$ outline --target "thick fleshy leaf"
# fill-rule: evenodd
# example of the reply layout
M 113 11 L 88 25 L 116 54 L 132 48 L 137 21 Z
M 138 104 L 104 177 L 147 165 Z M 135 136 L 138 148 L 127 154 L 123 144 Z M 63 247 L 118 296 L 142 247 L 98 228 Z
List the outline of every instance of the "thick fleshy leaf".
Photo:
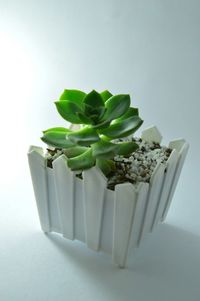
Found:
M 90 105 L 85 104 L 84 113 L 84 115 L 92 119 L 94 120 L 92 121 L 97 121 L 100 117 L 101 116 L 103 115 L 105 111 L 105 107 L 99 106 L 101 107 L 94 107 Z
M 71 132 L 71 130 L 63 127 L 53 127 L 55 128 L 50 128 L 46 130 L 43 131 L 43 135 L 44 134 L 48 132 L 53 132 L 51 131 L 56 132 L 64 132 L 66 134 Z
M 104 102 L 106 102 L 109 98 L 113 96 L 108 90 L 106 90 L 100 93 L 100 94 Z
M 124 137 L 134 133 L 141 125 L 143 122 L 140 117 L 136 116 L 134 116 L 129 118 L 118 122 L 110 125 L 108 128 L 102 129 L 101 128 L 100 133 L 108 137 L 113 139 L 116 138 Z
M 48 145 L 61 148 L 66 148 L 73 147 L 74 145 L 68 138 L 67 140 L 66 134 L 68 134 L 68 130 L 67 132 L 63 131 L 48 131 L 48 130 L 44 132 L 43 137 L 40 139 Z
M 84 99 L 83 102 L 85 106 L 84 107 L 84 111 L 85 115 L 92 119 L 95 122 L 93 123 L 97 123 L 100 118 L 102 117 L 105 112 L 104 102 L 100 94 L 94 90 L 88 94 Z
M 98 110 L 98 119 L 100 120 L 103 116 L 105 113 L 107 109 L 104 107 L 99 107 Z
M 96 162 L 96 166 L 101 169 L 101 170 L 104 174 L 106 176 L 111 172 L 116 170 L 116 168 L 114 162 L 111 160 L 105 160 L 97 159 Z
M 104 102 L 101 96 L 97 91 L 93 90 L 91 92 L 86 95 L 83 101 L 83 103 L 92 107 L 95 108 L 99 107 L 104 106 Z
M 95 165 L 95 159 L 92 155 L 92 151 L 93 150 L 89 149 L 82 154 L 76 157 L 72 158 L 67 161 L 69 168 L 71 168 L 71 170 L 83 170 L 88 169 Z
M 70 101 L 65 100 L 55 101 L 56 107 L 60 115 L 66 120 L 72 123 L 79 124 L 83 123 L 82 122 L 78 116 L 77 113 L 82 112 L 81 108 L 76 104 Z
M 106 120 L 100 123 L 95 124 L 97 125 L 93 125 L 93 128 L 98 130 L 106 128 L 110 125 L 111 121 Z
M 130 107 L 127 112 L 120 117 L 114 120 L 114 122 L 116 122 L 127 119 L 127 118 L 135 116 L 139 116 L 139 112 L 138 108 L 136 108 Z
M 126 113 L 130 105 L 130 95 L 123 94 L 121 95 L 117 95 L 113 96 L 106 101 L 105 104 L 106 109 L 107 109 L 103 117 L 102 118 L 102 122 L 110 121 L 120 117 L 121 116 Z
M 75 146 L 64 150 L 65 155 L 69 158 L 72 158 L 78 156 L 82 154 L 88 150 L 88 147 L 79 146 Z
M 98 124 L 99 121 L 104 114 L 106 110 L 106 108 L 104 107 L 100 107 L 94 108 L 88 105 L 85 105 L 85 112 L 84 116 L 87 118 L 89 118 L 93 121 L 91 122 L 93 125 Z
M 118 147 L 117 154 L 119 155 L 123 155 L 125 156 L 130 154 L 134 152 L 138 149 L 139 145 L 134 142 L 121 142 L 123 143 L 118 143 Z
M 118 144 L 115 144 L 107 141 L 101 140 L 99 142 L 92 144 L 91 149 L 92 147 L 92 153 L 95 158 L 102 159 L 107 159 L 114 158 L 118 150 Z
M 60 100 L 68 100 L 77 104 L 81 107 L 82 105 L 83 100 L 86 95 L 86 93 L 82 91 L 78 90 L 70 89 L 65 89 L 61 95 L 59 99 Z
M 84 146 L 88 146 L 100 140 L 100 139 L 95 129 L 94 129 L 90 127 L 85 127 L 75 132 L 69 134 L 68 137 L 69 139 L 72 143 Z
M 88 117 L 83 113 L 82 112 L 78 112 L 77 115 L 82 122 L 82 124 L 93 124 L 94 123 L 92 119 Z

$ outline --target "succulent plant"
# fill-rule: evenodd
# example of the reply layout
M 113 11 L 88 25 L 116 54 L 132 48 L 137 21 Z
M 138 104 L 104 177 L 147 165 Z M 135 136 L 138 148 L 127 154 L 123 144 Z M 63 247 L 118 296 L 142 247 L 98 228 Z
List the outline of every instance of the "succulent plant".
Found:
M 139 113 L 137 108 L 130 107 L 130 96 L 126 94 L 113 95 L 107 90 L 100 93 L 94 90 L 87 94 L 78 90 L 64 90 L 59 99 L 55 104 L 59 113 L 65 120 L 74 124 L 80 124 L 81 128 L 75 131 L 68 128 L 58 127 L 53 128 L 43 131 L 42 141 L 48 145 L 57 148 L 62 149 L 67 157 L 68 166 L 73 170 L 84 170 L 96 165 L 106 174 L 115 168 L 113 158 L 117 155 L 127 156 L 135 151 L 139 147 L 134 141 L 120 142 L 115 139 L 126 137 L 134 133 L 141 125 L 144 121 L 139 117 Z

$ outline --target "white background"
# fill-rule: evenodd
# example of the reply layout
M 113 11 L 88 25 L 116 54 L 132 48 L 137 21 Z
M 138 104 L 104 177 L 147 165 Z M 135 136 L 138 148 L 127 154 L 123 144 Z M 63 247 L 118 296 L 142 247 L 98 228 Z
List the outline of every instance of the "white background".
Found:
M 88 300 L 168 300 L 200 300 L 200 242 L 199 153 L 200 141 L 199 134 L 200 96 L 200 1 L 196 0 L 129 0 L 84 0 L 53 0 L 26 0 L 0 1 L 0 136 L 1 176 L 0 209 L 0 301 L 31 300 L 35 301 Z M 163 144 L 176 137 L 184 137 L 190 144 L 190 150 L 165 224 L 158 227 L 136 253 L 127 270 L 119 270 L 111 265 L 109 256 L 91 252 L 78 243 L 71 243 L 53 235 L 45 236 L 40 230 L 27 162 L 26 153 L 30 144 L 42 145 L 39 139 L 42 130 L 54 126 L 65 125 L 64 121 L 59 117 L 53 103 L 65 87 L 82 89 L 88 92 L 92 89 L 102 90 L 107 89 L 114 93 L 131 93 L 132 105 L 140 107 L 140 116 L 145 120 L 143 128 L 156 123 L 164 138 Z

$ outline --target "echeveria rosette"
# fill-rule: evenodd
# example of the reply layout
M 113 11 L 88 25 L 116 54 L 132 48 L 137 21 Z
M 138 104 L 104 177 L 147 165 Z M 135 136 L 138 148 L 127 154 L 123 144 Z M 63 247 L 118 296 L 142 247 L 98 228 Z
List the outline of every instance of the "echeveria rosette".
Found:
M 68 159 L 68 166 L 73 170 L 82 170 L 90 168 L 96 164 L 102 171 L 106 174 L 115 169 L 113 158 L 117 155 L 127 156 L 134 152 L 139 147 L 134 141 L 116 143 L 114 140 L 131 135 L 140 127 L 143 122 L 139 116 L 138 108 L 130 107 L 130 96 L 126 94 L 113 95 L 107 90 L 100 93 L 94 90 L 87 94 L 78 90 L 64 90 L 58 101 L 55 102 L 58 112 L 65 120 L 75 124 L 82 124 L 81 129 L 74 131 L 61 127 L 51 128 L 43 132 L 43 137 L 41 138 L 46 144 L 54 147 L 63 149 Z

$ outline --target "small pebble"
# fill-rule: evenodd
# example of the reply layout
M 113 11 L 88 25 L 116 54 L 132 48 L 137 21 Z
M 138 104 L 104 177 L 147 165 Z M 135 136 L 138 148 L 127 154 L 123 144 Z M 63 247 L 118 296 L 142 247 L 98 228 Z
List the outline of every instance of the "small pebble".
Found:
M 114 159 L 119 165 L 123 164 L 123 168 L 116 170 L 115 175 L 119 173 L 122 181 L 122 176 L 124 176 L 124 183 L 128 179 L 132 183 L 136 184 L 136 185 L 140 182 L 145 182 L 149 183 L 153 172 L 156 166 L 160 162 L 165 163 L 168 159 L 169 155 L 170 155 L 172 150 L 165 146 L 161 146 L 157 143 L 149 143 L 144 141 L 140 138 L 130 138 L 130 140 L 125 139 L 122 141 L 135 141 L 139 146 L 138 150 L 135 152 L 128 158 L 121 163 L 120 164 L 121 158 L 120 156 L 116 156 Z M 113 180 L 111 176 L 108 180 L 108 188 L 113 189 L 117 182 Z M 112 188 L 110 187 L 110 183 L 112 183 Z M 119 141 L 120 140 L 115 140 L 115 143 Z

